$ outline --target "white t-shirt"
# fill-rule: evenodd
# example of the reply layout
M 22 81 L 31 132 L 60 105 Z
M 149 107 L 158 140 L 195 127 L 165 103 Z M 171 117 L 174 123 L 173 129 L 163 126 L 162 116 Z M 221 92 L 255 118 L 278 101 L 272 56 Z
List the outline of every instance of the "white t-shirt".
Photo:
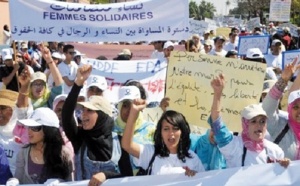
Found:
M 244 163 L 244 166 L 246 166 L 258 164 L 265 164 L 267 163 L 267 159 L 268 157 L 273 160 L 282 160 L 284 157 L 284 153 L 282 149 L 277 145 L 265 139 L 264 138 L 264 143 L 265 149 L 258 153 L 253 151 L 247 150 Z M 237 167 L 241 167 L 242 165 L 243 148 L 244 146 L 243 141 L 241 136 L 233 136 L 233 140 L 227 145 L 221 148 L 219 148 L 226 160 L 227 168 Z
M 11 33 L 9 31 L 5 31 L 4 29 L 3 34 L 3 44 L 8 45 L 12 44 L 11 43 Z
M 233 50 L 237 50 L 238 45 L 236 44 L 238 43 L 235 43 L 227 42 L 224 47 L 224 50 L 229 51 Z
M 61 62 L 58 66 L 59 72 L 60 72 L 62 77 L 67 77 L 69 80 L 74 81 L 76 77 L 78 66 L 74 61 L 70 61 L 72 62 L 69 64 L 65 64 L 67 63 Z M 72 86 L 68 86 L 65 82 L 63 88 L 63 93 L 68 95 L 71 90 Z
M 151 176 L 152 175 L 162 175 L 173 174 L 186 173 L 182 166 L 186 166 L 188 167 L 192 170 L 199 172 L 201 172 L 205 171 L 200 159 L 199 158 L 193 151 L 189 150 L 189 152 L 192 158 L 190 158 L 186 157 L 186 161 L 184 164 L 179 158 L 178 160 L 177 154 L 170 154 L 169 157 L 164 157 L 156 156 L 154 162 L 153 160 Z M 135 158 L 133 159 L 135 165 L 141 167 L 146 170 L 148 167 L 150 161 L 154 153 L 154 146 L 149 144 L 150 145 L 143 145 L 139 144 L 140 148 L 140 154 L 139 159 Z
M 215 49 L 212 49 L 209 53 L 209 55 L 211 55 L 225 57 L 227 53 L 227 50 L 226 52 L 223 48 L 221 52 L 216 52 Z
M 164 58 L 164 52 L 162 52 L 164 51 L 160 52 L 156 50 L 152 52 L 154 53 L 151 54 L 151 59 L 160 59 Z
M 265 55 L 265 59 L 267 64 L 267 67 L 273 67 L 282 69 L 282 56 L 281 52 L 279 55 L 274 55 L 270 53 L 270 54 Z

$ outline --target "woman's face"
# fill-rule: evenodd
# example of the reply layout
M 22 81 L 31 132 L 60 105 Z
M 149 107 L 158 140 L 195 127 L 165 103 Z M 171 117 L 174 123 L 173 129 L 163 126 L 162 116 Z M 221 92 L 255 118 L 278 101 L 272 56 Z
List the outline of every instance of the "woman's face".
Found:
M 63 105 L 64 105 L 64 101 L 60 101 L 56 106 L 54 110 L 54 111 L 56 114 L 61 124 L 61 120 L 62 116 L 61 118 L 62 114 L 61 116 Z
M 37 99 L 42 97 L 45 91 L 45 86 L 46 86 L 44 81 L 40 80 L 36 80 L 32 82 L 31 85 L 31 92 L 33 96 L 34 99 Z
M 88 108 L 83 107 L 82 110 L 82 126 L 84 130 L 89 130 L 93 129 L 95 125 L 98 118 L 98 115 L 96 111 L 88 109 Z
M 172 154 L 176 154 L 181 135 L 181 131 L 179 128 L 179 127 L 174 126 L 166 121 L 167 120 L 163 120 L 162 123 L 162 127 L 161 132 L 163 141 L 166 146 L 170 152 Z
M 37 126 L 35 127 L 28 127 L 28 133 L 29 141 L 31 144 L 35 144 L 40 143 L 44 141 L 44 135 L 43 131 L 42 126 Z
M 264 139 L 266 131 L 266 125 L 267 117 L 262 115 L 259 115 L 249 120 L 249 124 L 248 130 L 249 138 L 252 140 L 256 141 L 260 141 Z
M 120 114 L 122 121 L 126 123 L 129 116 L 130 111 L 131 107 L 131 102 L 130 100 L 126 100 L 122 102 L 122 108 L 121 106 Z
M 12 108 L 8 106 L 0 105 L 0 126 L 5 126 L 10 120 L 12 116 L 13 112 Z
M 297 100 L 296 102 L 295 100 L 295 104 L 294 102 L 292 107 L 291 111 L 292 109 L 291 116 L 292 114 L 292 119 L 299 123 L 300 123 L 300 100 Z

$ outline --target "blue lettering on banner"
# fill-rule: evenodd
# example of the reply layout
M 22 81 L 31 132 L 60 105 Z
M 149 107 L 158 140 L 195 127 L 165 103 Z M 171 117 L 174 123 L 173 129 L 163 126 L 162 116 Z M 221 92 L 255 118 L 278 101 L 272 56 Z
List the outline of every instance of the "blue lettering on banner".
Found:
M 155 63 L 151 61 L 147 62 L 138 62 L 136 68 L 136 72 L 138 73 L 145 72 L 149 73 L 148 72 L 154 73 L 160 70 L 160 60 L 156 60 L 158 61 Z
M 90 64 L 99 71 L 106 73 L 113 73 L 114 71 L 118 71 L 118 63 L 113 63 L 102 61 L 88 61 L 89 65 Z

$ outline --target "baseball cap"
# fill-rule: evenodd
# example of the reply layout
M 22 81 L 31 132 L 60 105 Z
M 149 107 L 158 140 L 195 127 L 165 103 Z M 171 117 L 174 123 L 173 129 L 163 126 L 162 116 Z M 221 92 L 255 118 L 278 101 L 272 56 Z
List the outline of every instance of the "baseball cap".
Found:
M 89 88 L 93 86 L 94 86 L 102 90 L 103 91 L 107 89 L 108 85 L 105 77 L 96 75 L 91 75 L 87 80 L 87 85 L 88 87 L 86 88 Z
M 88 101 L 84 102 L 78 102 L 79 105 L 83 105 L 82 106 L 91 110 L 97 111 L 101 111 L 110 116 L 111 118 L 112 114 L 112 107 L 109 102 L 110 101 L 106 100 L 103 96 L 92 96 L 90 97 L 89 97 Z
M 27 49 L 28 47 L 27 43 L 22 43 L 21 46 L 22 49 Z
M 209 45 L 213 46 L 213 41 L 209 39 L 207 39 L 206 41 L 205 39 L 204 45 Z
M 251 48 L 247 50 L 246 57 L 247 58 L 253 59 L 264 58 L 264 56 L 259 48 Z
M 59 94 L 61 95 L 57 95 L 54 100 L 53 103 L 53 109 L 55 109 L 58 103 L 62 101 L 65 101 L 68 95 L 66 94 Z
M 205 31 L 204 31 L 203 35 L 208 34 L 210 34 L 210 32 L 211 31 L 207 30 Z
M 42 126 L 47 126 L 52 127 L 59 128 L 59 120 L 57 116 L 54 111 L 47 107 L 42 107 L 37 109 L 36 109 L 28 119 L 18 120 L 18 122 L 24 125 L 29 127 Z
M 117 55 L 129 55 L 130 56 L 131 55 L 131 51 L 128 49 L 124 49 Z
M 291 92 L 289 95 L 288 100 L 288 104 L 290 104 L 296 100 L 296 99 L 300 98 L 300 90 L 298 90 Z
M 272 46 L 273 46 L 279 43 L 281 46 L 282 44 L 282 42 L 280 40 L 276 39 L 272 41 Z
M 165 43 L 163 48 L 166 49 L 171 46 L 174 47 L 174 43 L 170 41 L 169 41 L 165 42 Z
M 53 52 L 52 55 L 52 57 L 58 59 L 62 59 L 62 55 L 61 54 L 57 52 Z
M 214 38 L 214 42 L 218 41 L 219 40 L 227 41 L 226 40 L 223 36 L 218 36 Z
M 119 89 L 119 101 L 117 102 L 121 102 L 125 100 L 129 100 L 140 99 L 141 97 L 140 90 L 135 86 L 124 86 Z
M 242 117 L 248 120 L 249 120 L 259 115 L 262 115 L 267 116 L 266 112 L 263 110 L 265 109 L 263 109 L 261 104 L 252 104 L 247 106 L 242 110 L 241 114 L 242 116 Z
M 12 60 L 12 53 L 10 48 L 6 48 L 1 50 L 3 51 L 1 53 L 3 61 L 8 60 Z
M 39 71 L 34 73 L 31 75 L 31 82 L 30 80 L 31 83 L 35 81 L 36 80 L 41 80 L 45 82 L 47 82 L 47 80 L 46 75 L 42 72 Z
M 290 32 L 290 28 L 288 27 L 284 27 L 282 28 L 284 32 Z
M 18 92 L 13 91 L 5 89 L 1 90 L 0 91 L 0 105 L 12 107 L 15 106 L 18 96 Z
M 265 82 L 264 80 L 263 89 L 262 93 L 268 93 L 273 86 L 275 85 L 276 81 L 277 80 L 266 80 Z

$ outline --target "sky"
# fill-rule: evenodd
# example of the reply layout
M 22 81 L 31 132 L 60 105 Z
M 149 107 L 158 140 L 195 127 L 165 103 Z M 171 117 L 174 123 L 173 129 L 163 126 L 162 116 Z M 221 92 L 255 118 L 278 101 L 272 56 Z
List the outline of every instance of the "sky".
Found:
M 228 9 L 226 14 L 226 3 L 225 5 L 226 0 L 204 0 L 207 2 L 213 3 L 216 8 L 217 12 L 216 13 L 224 15 L 227 15 L 229 11 L 229 9 L 230 9 L 234 8 L 235 2 L 234 4 L 235 0 L 230 0 L 231 4 Z M 190 1 L 194 1 L 198 4 L 203 0 L 188 0 Z

